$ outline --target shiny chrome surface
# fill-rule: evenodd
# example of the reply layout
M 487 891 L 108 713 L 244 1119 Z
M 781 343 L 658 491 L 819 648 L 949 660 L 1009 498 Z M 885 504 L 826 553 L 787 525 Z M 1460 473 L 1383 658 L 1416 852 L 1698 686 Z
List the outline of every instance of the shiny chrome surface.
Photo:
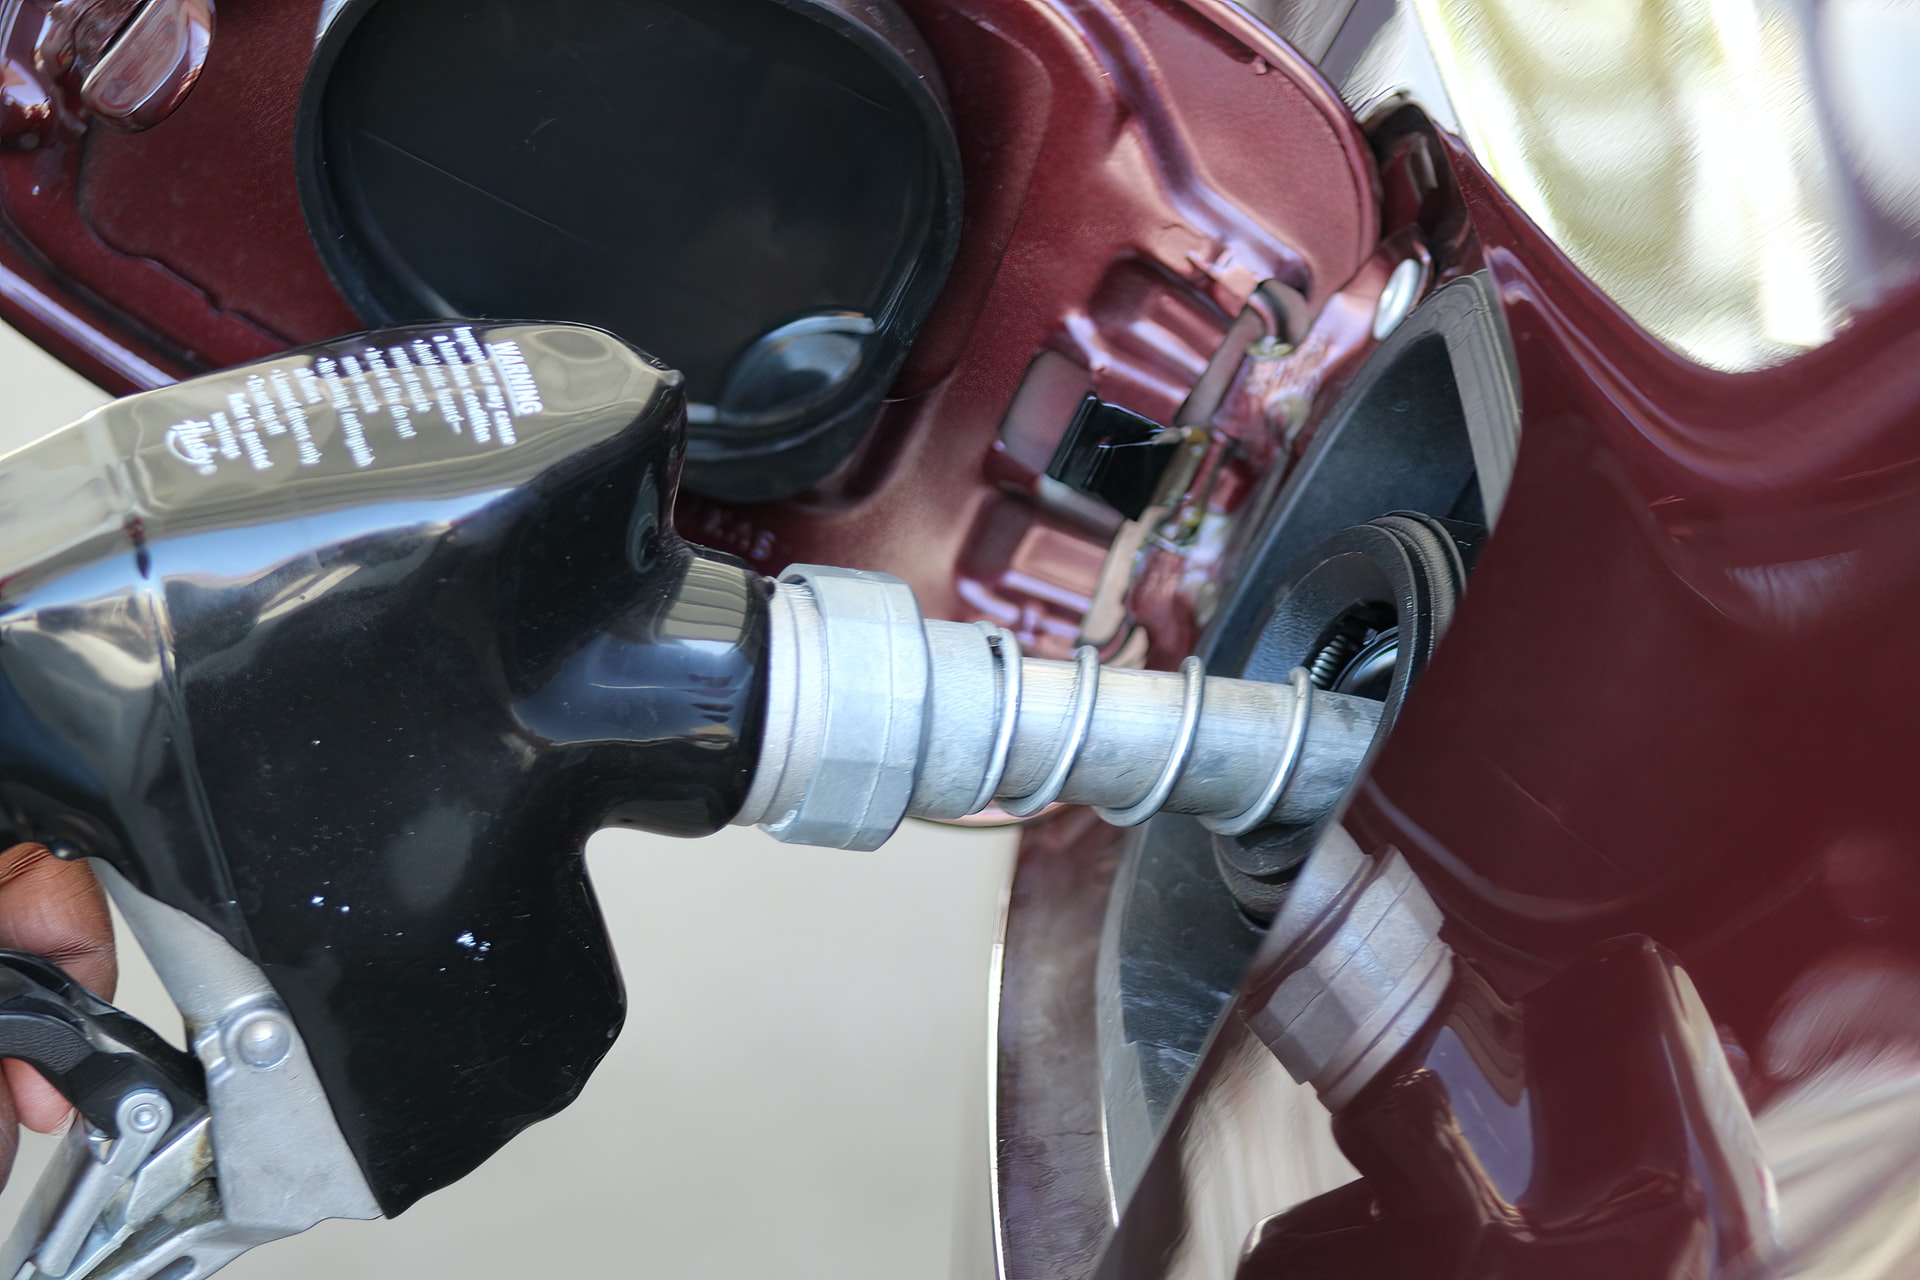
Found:
M 1089 678 L 1091 664 L 1026 659 L 1021 684 L 1021 705 L 1009 710 L 1018 722 L 1000 792 L 1003 797 L 1049 791 L 1060 761 L 1071 754 L 1075 764 L 1064 776 L 1058 799 L 1112 810 L 1139 803 L 1163 779 L 1169 759 L 1185 758 L 1169 790 L 1161 811 L 1231 818 L 1255 812 L 1258 819 L 1293 824 L 1313 822 L 1336 803 L 1374 740 L 1379 718 L 1379 704 L 1324 692 L 1279 683 L 1114 667 L 1100 668 L 1097 688 Z M 993 710 L 991 687 L 984 683 L 950 693 L 956 708 L 971 707 L 974 715 Z M 1084 740 L 1075 753 L 1075 727 L 1083 714 L 1087 724 Z M 978 762 L 951 792 L 958 793 L 979 774 Z
M 1058 740 L 1045 773 L 1030 787 L 1007 797 L 1001 806 L 1013 817 L 1022 818 L 1035 816 L 1060 798 L 1068 778 L 1079 762 L 1098 702 L 1101 665 L 1098 652 L 1090 645 L 1082 645 L 1075 651 L 1066 731 Z M 997 709 L 1000 715 L 1014 720 L 1017 728 L 1020 708 L 1010 699 L 1002 698 Z M 1022 684 L 1027 685 L 1023 669 Z
M 1371 332 L 1375 341 L 1384 341 L 1399 325 L 1423 296 L 1430 274 L 1430 265 L 1419 257 L 1408 257 L 1395 266 L 1377 302 Z
M 1022 654 L 1017 637 L 1003 627 L 982 621 L 975 624 L 986 639 L 996 687 L 996 713 L 1000 726 L 992 737 L 986 764 L 979 786 L 968 806 L 974 814 L 987 807 L 997 794 L 1004 775 L 1017 725 L 1016 717 L 1006 714 L 1005 708 L 1017 705 L 1020 696 L 1023 668 Z
M 198 81 L 209 54 L 214 24 L 214 0 L 63 0 L 47 5 L 38 0 L 13 0 L 0 8 L 0 43 L 11 44 L 34 26 L 31 65 L 46 87 L 47 109 L 28 113 L 46 121 L 28 137 L 20 100 L 9 104 L 14 123 L 0 126 L 23 149 L 51 143 L 54 117 L 65 114 L 68 129 L 76 129 L 90 118 L 131 133 L 148 129 L 175 113 Z M 22 64 L 9 73 L 15 99 L 26 90 Z
M 1134 1280 L 1220 1280 L 1234 1275 L 1247 1240 L 1274 1208 L 1302 1203 L 1353 1181 L 1358 1172 L 1334 1139 L 1332 1116 L 1310 1085 L 1297 1082 L 1242 1019 L 1230 1016 L 1217 1026 L 1203 1061 L 1149 1161 L 1114 1188 L 1127 1204 L 1119 1235 L 1105 1251 L 1096 1275 Z
M 150 128 L 172 115 L 182 104 L 198 80 L 209 53 L 214 23 L 213 0 L 148 0 L 87 67 L 78 92 L 91 117 L 131 132 Z
M 1124 834 L 1083 810 L 1069 810 L 1029 828 L 1022 840 L 1009 896 L 992 992 L 992 1141 L 998 1274 L 1004 1280 L 1049 1280 L 1090 1275 L 1112 1231 L 1116 1210 L 1107 1169 L 1108 1138 L 1099 1109 L 1101 1068 L 1094 1002 L 1088 996 L 1095 982 L 1101 932 Z

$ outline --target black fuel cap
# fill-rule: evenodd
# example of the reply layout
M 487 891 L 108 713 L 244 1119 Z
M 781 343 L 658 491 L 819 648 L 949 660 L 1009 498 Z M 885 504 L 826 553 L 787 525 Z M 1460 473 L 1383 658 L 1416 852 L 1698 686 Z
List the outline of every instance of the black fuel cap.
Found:
M 686 485 L 709 495 L 750 501 L 795 493 L 824 477 L 857 446 L 940 291 L 957 242 L 961 207 L 958 153 L 938 77 L 911 22 L 889 2 L 828 0 L 348 0 L 323 32 L 302 106 L 300 151 L 303 206 L 322 258 L 347 297 L 371 324 L 457 315 L 582 321 L 606 328 L 659 355 L 686 374 L 691 424 Z

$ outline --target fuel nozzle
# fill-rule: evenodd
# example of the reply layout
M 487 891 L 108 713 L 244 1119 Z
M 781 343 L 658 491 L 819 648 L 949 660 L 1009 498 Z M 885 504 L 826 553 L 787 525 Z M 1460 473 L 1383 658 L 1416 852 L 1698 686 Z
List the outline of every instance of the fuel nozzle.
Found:
M 752 786 L 735 823 L 756 823 L 789 842 L 871 850 L 884 842 L 907 816 L 953 820 L 996 804 L 1009 817 L 1031 817 L 1055 802 L 1087 804 L 1115 825 L 1132 826 L 1163 810 L 1191 814 L 1216 833 L 1236 836 L 1265 825 L 1309 826 L 1324 817 L 1343 797 L 1377 734 L 1381 703 L 1317 689 L 1297 668 L 1284 684 L 1207 676 L 1199 658 L 1189 657 L 1177 673 L 1104 668 L 1092 647 L 1081 647 L 1070 662 L 1025 657 L 1014 634 L 999 625 L 923 619 L 908 585 L 881 573 L 798 565 L 784 574 L 772 593 L 766 726 Z
M 356 335 L 120 401 L 0 463 L 0 841 L 33 840 L 111 868 L 104 877 L 196 1032 L 220 1171 L 210 1209 L 239 1249 L 330 1215 L 392 1214 L 472 1169 L 518 1131 L 573 1099 L 621 1026 L 620 977 L 583 868 L 585 838 L 609 824 L 694 836 L 744 821 L 792 841 L 871 849 L 910 815 L 954 818 L 996 803 L 1014 817 L 1079 802 L 1129 824 L 1164 809 L 1198 815 L 1220 832 L 1316 821 L 1339 801 L 1375 736 L 1378 704 L 1313 689 L 1303 671 L 1281 684 L 1211 678 L 1191 659 L 1179 673 L 1105 670 L 1090 649 L 1065 662 L 1028 658 L 1005 628 L 924 619 L 906 585 L 883 574 L 800 566 L 776 582 L 680 539 L 671 524 L 686 414 L 678 375 L 604 332 L 573 325 L 450 322 Z M 293 1171 L 273 1130 L 300 1116 L 304 1167 Z M 157 1245 L 124 1222 L 99 1238 L 103 1267 L 132 1239 Z

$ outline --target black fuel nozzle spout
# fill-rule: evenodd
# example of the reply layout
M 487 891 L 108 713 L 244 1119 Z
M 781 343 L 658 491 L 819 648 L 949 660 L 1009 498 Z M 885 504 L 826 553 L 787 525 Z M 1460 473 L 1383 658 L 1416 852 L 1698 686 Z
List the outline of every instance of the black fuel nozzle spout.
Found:
M 740 563 L 688 546 L 670 523 L 685 423 L 679 376 L 607 334 L 577 325 L 452 323 L 361 334 L 120 401 L 0 463 L 0 835 L 110 862 L 136 889 L 207 924 L 270 978 L 306 1042 L 340 1127 L 387 1214 L 469 1171 L 524 1126 L 565 1106 L 611 1043 L 624 1014 L 621 983 L 583 864 L 585 837 L 608 824 L 693 836 L 717 829 L 740 809 L 753 776 L 764 712 L 768 585 Z

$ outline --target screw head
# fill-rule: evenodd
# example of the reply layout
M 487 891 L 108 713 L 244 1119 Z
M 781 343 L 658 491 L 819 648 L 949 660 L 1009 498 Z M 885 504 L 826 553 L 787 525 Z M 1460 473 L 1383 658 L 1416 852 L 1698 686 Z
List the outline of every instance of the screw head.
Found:
M 261 1013 L 247 1018 L 233 1033 L 234 1052 L 241 1061 L 257 1069 L 267 1069 L 278 1065 L 290 1055 L 292 1044 L 292 1033 L 286 1023 L 275 1014 Z
M 1382 341 L 1394 331 L 1412 310 L 1425 287 L 1427 272 L 1426 264 L 1416 258 L 1406 258 L 1396 265 L 1377 301 L 1372 333 L 1375 341 Z

